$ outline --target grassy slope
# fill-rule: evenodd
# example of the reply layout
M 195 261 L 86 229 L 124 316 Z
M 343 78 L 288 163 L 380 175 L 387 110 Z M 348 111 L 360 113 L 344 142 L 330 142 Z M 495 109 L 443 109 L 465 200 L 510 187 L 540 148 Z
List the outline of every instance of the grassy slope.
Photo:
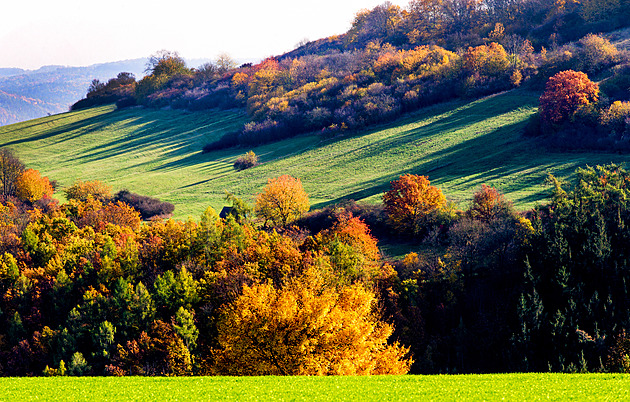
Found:
M 200 149 L 206 143 L 242 124 L 246 117 L 234 112 L 187 113 L 180 111 L 160 111 L 136 109 L 119 111 L 106 107 L 64 114 L 0 128 L 0 146 L 12 147 L 28 165 L 57 180 L 62 188 L 78 178 L 85 180 L 99 179 L 111 184 L 117 190 L 124 188 L 175 203 L 177 217 L 198 216 L 209 204 L 216 209 L 222 208 L 224 191 L 228 190 L 249 201 L 264 185 L 267 179 L 285 173 L 301 178 L 314 206 L 318 207 L 347 198 L 377 202 L 390 181 L 405 173 L 428 175 L 433 183 L 439 185 L 449 198 L 465 206 L 474 191 L 483 183 L 496 186 L 521 209 L 529 208 L 544 198 L 545 190 L 541 185 L 548 172 L 566 178 L 579 166 L 629 161 L 630 155 L 595 153 L 548 153 L 538 148 L 533 140 L 520 138 L 528 117 L 535 111 L 537 96 L 520 89 L 470 102 L 460 101 L 438 105 L 404 117 L 396 122 L 367 130 L 351 137 L 323 140 L 318 136 L 304 136 L 252 149 L 261 157 L 263 165 L 237 173 L 230 164 L 246 150 L 237 149 L 201 154 Z
M 110 400 L 114 401 L 189 400 L 355 400 L 506 400 L 514 401 L 531 400 L 603 400 L 617 401 L 630 399 L 629 375 L 613 374 L 519 374 L 432 376 L 315 377 L 205 377 L 155 378 L 131 377 L 79 378 L 75 377 L 39 378 L 0 378 L 0 401 L 38 400 Z

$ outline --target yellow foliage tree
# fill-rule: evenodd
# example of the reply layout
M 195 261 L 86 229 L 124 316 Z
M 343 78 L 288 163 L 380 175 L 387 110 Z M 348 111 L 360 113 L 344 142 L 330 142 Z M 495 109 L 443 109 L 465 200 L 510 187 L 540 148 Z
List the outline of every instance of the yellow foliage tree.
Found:
M 472 72 L 476 72 L 488 76 L 497 76 L 506 72 L 510 64 L 510 63 L 507 53 L 502 45 L 493 42 L 488 45 L 483 45 L 475 47 L 469 47 L 464 56 L 463 59 L 465 67 Z
M 34 202 L 46 197 L 51 197 L 53 193 L 53 188 L 47 177 L 42 177 L 38 171 L 33 169 L 26 169 L 17 179 L 15 184 L 17 197 L 25 201 Z
M 112 196 L 111 191 L 111 187 L 98 180 L 86 181 L 77 180 L 68 188 L 64 191 L 67 199 L 75 199 L 81 201 L 85 201 L 89 197 L 102 201 L 110 199 Z
M 388 345 L 387 340 L 393 331 L 393 327 L 379 320 L 375 313 L 376 299 L 374 294 L 359 283 L 339 290 L 325 286 L 315 273 L 308 272 L 294 280 L 281 289 L 276 289 L 270 283 L 244 287 L 242 295 L 232 303 L 224 307 L 218 323 L 218 342 L 221 348 L 215 351 L 215 373 L 226 375 L 346 375 L 401 374 L 407 373 L 413 361 L 408 355 L 409 349 L 396 344 Z
M 264 219 L 267 224 L 270 220 L 275 225 L 285 225 L 300 217 L 301 214 L 309 210 L 310 206 L 307 193 L 304 190 L 300 179 L 294 178 L 288 175 L 282 175 L 280 177 L 268 180 L 268 184 L 256 198 L 255 211 L 258 216 Z
M 581 64 L 580 69 L 582 71 L 592 73 L 596 72 L 614 63 L 618 60 L 620 53 L 616 46 L 606 39 L 598 35 L 589 34 L 578 41 L 580 48 L 577 54 Z

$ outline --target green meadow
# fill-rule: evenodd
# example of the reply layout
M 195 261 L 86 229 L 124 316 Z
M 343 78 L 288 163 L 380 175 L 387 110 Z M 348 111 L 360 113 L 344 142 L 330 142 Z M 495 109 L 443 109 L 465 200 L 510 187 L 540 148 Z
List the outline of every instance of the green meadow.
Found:
M 336 377 L 123 377 L 82 378 L 78 377 L 0 378 L 0 401 L 45 400 L 98 401 L 157 401 L 246 400 L 328 400 L 332 401 L 383 400 L 453 401 L 472 400 L 495 400 L 518 401 L 553 400 L 618 401 L 630 399 L 630 375 L 614 374 L 531 374 L 520 374 L 408 376 Z
M 568 153 L 547 152 L 531 139 L 521 137 L 528 118 L 536 111 L 537 95 L 523 90 L 515 90 L 472 101 L 459 101 L 440 104 L 403 117 L 394 122 L 344 136 L 324 138 L 320 135 L 302 136 L 252 149 L 262 160 L 262 165 L 238 173 L 232 166 L 235 159 L 250 149 L 232 149 L 202 154 L 201 147 L 226 133 L 240 128 L 247 116 L 235 111 L 186 112 L 177 110 L 117 109 L 109 106 L 67 113 L 0 128 L 0 147 L 11 147 L 27 165 L 58 181 L 58 188 L 63 189 L 77 179 L 105 181 L 116 191 L 124 189 L 175 203 L 175 218 L 197 217 L 209 205 L 219 210 L 224 204 L 225 190 L 251 202 L 269 178 L 286 173 L 301 179 L 314 207 L 321 207 L 347 198 L 377 203 L 391 181 L 406 173 L 428 175 L 432 183 L 441 187 L 448 198 L 465 207 L 474 192 L 483 183 L 497 187 L 520 209 L 529 208 L 544 200 L 547 190 L 542 184 L 548 173 L 564 178 L 569 178 L 578 166 L 630 161 L 629 155 L 584 152 Z M 57 197 L 63 200 L 63 192 L 57 191 Z

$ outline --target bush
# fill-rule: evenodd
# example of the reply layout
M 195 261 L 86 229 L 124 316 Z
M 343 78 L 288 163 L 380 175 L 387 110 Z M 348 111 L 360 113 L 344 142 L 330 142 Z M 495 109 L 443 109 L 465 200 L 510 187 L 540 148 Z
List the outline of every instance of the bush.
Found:
M 136 106 L 137 102 L 135 98 L 131 96 L 127 97 L 125 97 L 121 98 L 116 101 L 116 105 L 118 109 L 121 109 L 129 107 Z
M 134 94 L 136 85 L 135 77 L 132 73 L 120 72 L 117 77 L 109 80 L 106 84 L 102 83 L 98 80 L 93 80 L 87 92 L 86 98 L 80 100 L 71 106 L 71 110 L 79 110 L 91 107 L 97 105 L 101 105 L 121 102 L 122 106 L 117 107 L 131 106 L 130 99 L 134 99 L 132 104 L 135 104 Z
M 580 48 L 578 52 L 578 58 L 581 66 L 581 70 L 591 73 L 599 71 L 615 63 L 619 56 L 619 52 L 617 48 L 607 40 L 597 35 L 590 34 L 579 40 Z
M 608 109 L 602 111 L 599 119 L 603 130 L 609 134 L 614 134 L 615 137 L 620 137 L 627 131 L 630 124 L 630 102 L 615 101 Z
M 239 145 L 239 132 L 231 132 L 225 134 L 218 140 L 211 143 L 205 145 L 202 150 L 203 153 L 206 153 L 219 150 L 235 147 Z
M 244 170 L 255 166 L 259 164 L 258 157 L 253 151 L 249 151 L 244 155 L 239 157 L 234 163 L 234 168 L 237 170 Z
M 120 201 L 125 203 L 137 210 L 140 214 L 143 220 L 148 220 L 154 218 L 167 218 L 171 216 L 175 208 L 174 205 L 168 202 L 163 202 L 158 199 L 132 193 L 127 190 L 121 190 L 114 196 L 114 201 Z

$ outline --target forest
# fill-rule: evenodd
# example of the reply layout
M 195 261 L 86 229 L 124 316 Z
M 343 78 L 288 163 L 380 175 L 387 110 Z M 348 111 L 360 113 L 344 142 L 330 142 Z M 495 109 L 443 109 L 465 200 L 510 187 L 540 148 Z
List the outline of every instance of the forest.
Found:
M 98 180 L 78 181 L 63 189 L 35 169 L 29 169 L 12 150 L 0 149 L 0 376 L 162 375 L 348 375 L 424 373 L 555 372 L 630 372 L 630 228 L 630 172 L 616 164 L 579 168 L 569 183 L 548 175 L 548 200 L 532 209 L 520 212 L 493 186 L 481 185 L 463 207 L 454 203 L 422 172 L 404 174 L 392 181 L 376 205 L 346 200 L 314 210 L 300 179 L 278 172 L 248 206 L 240 194 L 225 193 L 229 207 L 219 212 L 210 207 L 197 219 L 172 220 L 173 204 L 125 190 L 117 192 Z M 389 3 L 357 13 L 348 33 L 303 44 L 288 54 L 237 67 L 227 55 L 198 68 L 189 68 L 177 52 L 161 51 L 149 58 L 146 76 L 140 80 L 124 72 L 106 82 L 93 81 L 86 95 L 73 109 L 116 103 L 118 107 L 179 108 L 195 112 L 212 108 L 244 108 L 249 120 L 242 128 L 204 146 L 205 152 L 230 147 L 248 147 L 313 131 L 327 137 L 349 134 L 432 104 L 458 98 L 474 98 L 524 86 L 541 93 L 538 111 L 522 135 L 538 138 L 547 149 L 627 151 L 630 144 L 630 56 L 602 33 L 626 26 L 630 7 L 623 0 L 556 1 L 528 0 L 413 0 L 405 10 Z M 379 250 L 379 241 L 412 244 L 415 251 L 399 259 L 389 258 Z M 234 169 L 243 170 L 257 166 L 257 156 L 250 150 L 235 162 Z M 64 204 L 53 196 L 63 191 Z
M 287 175 L 271 178 L 252 207 L 230 193 L 226 196 L 232 207 L 219 214 L 209 207 L 198 220 L 177 221 L 165 218 L 170 210 L 158 200 L 122 192 L 114 196 L 109 187 L 97 181 L 78 182 L 64 191 L 68 202 L 61 204 L 52 198 L 55 182 L 24 166 L 10 151 L 2 150 L 3 201 L 0 205 L 0 329 L 0 371 L 5 376 L 44 375 L 299 375 L 508 372 L 529 371 L 586 372 L 627 372 L 630 366 L 628 268 L 630 172 L 615 164 L 577 170 L 575 183 L 562 183 L 549 176 L 549 204 L 519 214 L 497 189 L 485 185 L 473 194 L 469 208 L 460 211 L 426 176 L 407 174 L 392 182 L 380 205 L 364 205 L 348 201 L 309 213 L 309 200 L 300 180 Z M 392 261 L 381 256 L 377 238 L 413 239 L 421 250 Z M 120 200 L 144 199 L 135 208 Z M 161 213 L 142 221 L 148 210 Z

